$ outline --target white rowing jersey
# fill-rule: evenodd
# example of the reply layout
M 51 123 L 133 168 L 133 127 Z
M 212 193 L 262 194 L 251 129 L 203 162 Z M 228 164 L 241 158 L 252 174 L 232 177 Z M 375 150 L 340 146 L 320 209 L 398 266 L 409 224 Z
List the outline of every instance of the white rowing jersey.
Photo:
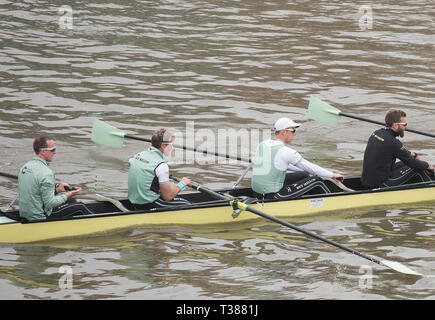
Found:
M 169 167 L 167 163 L 165 162 L 164 162 L 160 164 L 155 168 L 155 173 L 158 179 L 160 185 L 161 184 L 168 182 L 170 177 L 169 172 Z
M 318 176 L 322 178 L 332 178 L 334 173 L 330 171 L 308 161 L 303 158 L 298 152 L 287 146 L 283 146 L 283 147 L 279 149 L 275 157 L 274 164 L 275 168 L 281 171 L 287 171 L 285 170 L 294 171 L 305 171 Z

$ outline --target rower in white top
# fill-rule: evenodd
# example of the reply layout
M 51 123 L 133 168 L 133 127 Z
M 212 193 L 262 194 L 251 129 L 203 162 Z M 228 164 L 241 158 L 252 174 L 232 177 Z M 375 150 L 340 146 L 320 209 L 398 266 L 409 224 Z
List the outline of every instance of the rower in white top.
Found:
M 288 118 L 279 118 L 274 125 L 275 135 L 273 139 L 264 141 L 258 146 L 256 156 L 254 160 L 253 174 L 251 185 L 255 196 L 260 199 L 284 199 L 297 197 L 315 188 L 320 188 L 321 193 L 329 193 L 330 191 L 321 178 L 333 179 L 338 182 L 345 180 L 342 174 L 332 172 L 306 160 L 296 151 L 286 145 L 292 141 L 296 133 L 296 129 L 301 125 Z

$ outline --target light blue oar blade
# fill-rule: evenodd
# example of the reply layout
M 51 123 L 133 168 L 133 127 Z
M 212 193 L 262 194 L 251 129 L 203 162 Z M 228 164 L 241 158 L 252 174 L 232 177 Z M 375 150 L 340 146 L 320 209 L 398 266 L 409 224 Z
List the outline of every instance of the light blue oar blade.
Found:
M 108 146 L 113 147 L 122 147 L 126 133 L 100 120 L 96 119 L 94 122 L 92 131 L 91 136 L 91 140 L 97 143 Z
M 310 118 L 317 121 L 328 124 L 337 124 L 339 120 L 340 116 L 340 110 L 324 102 L 319 99 L 314 97 L 310 97 L 307 115 Z

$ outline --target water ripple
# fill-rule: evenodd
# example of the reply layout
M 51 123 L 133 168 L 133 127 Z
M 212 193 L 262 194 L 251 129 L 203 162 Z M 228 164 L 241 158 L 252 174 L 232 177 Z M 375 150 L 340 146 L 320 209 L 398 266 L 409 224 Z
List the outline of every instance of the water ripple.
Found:
M 315 95 L 345 112 L 381 121 L 389 108 L 400 107 L 407 111 L 409 127 L 433 133 L 434 71 L 433 3 L 422 0 L 370 4 L 373 10 L 373 29 L 361 30 L 359 5 L 353 2 L 283 1 L 254 2 L 221 0 L 212 2 L 163 0 L 130 2 L 111 0 L 100 3 L 69 3 L 72 9 L 72 30 L 61 26 L 60 3 L 50 1 L 0 1 L 0 123 L 2 171 L 13 173 L 33 155 L 31 144 L 35 133 L 55 136 L 59 151 L 52 166 L 58 177 L 82 186 L 87 190 L 115 197 L 125 197 L 129 156 L 146 147 L 144 143 L 127 141 L 121 151 L 96 145 L 89 140 L 93 119 L 100 118 L 132 134 L 148 137 L 158 128 L 169 126 L 183 135 L 177 143 L 190 142 L 184 133 L 190 120 L 200 133 L 216 135 L 221 130 L 263 130 L 268 135 L 276 118 L 285 115 L 303 123 L 292 145 L 308 159 L 348 175 L 360 175 L 365 144 L 375 126 L 343 118 L 337 126 L 327 126 L 308 119 L 306 113 L 309 97 Z M 4 247 L 0 258 L 0 288 L 17 298 L 185 298 L 212 298 L 309 299 L 318 298 L 433 299 L 433 283 L 427 278 L 416 280 L 398 278 L 387 271 L 376 269 L 374 289 L 364 290 L 359 287 L 361 261 L 352 256 L 304 239 L 277 227 L 270 232 L 261 228 L 246 231 L 244 239 L 221 239 L 222 233 L 194 237 L 189 234 L 141 233 L 118 240 L 133 245 L 130 249 L 113 246 L 101 254 L 86 245 L 72 251 L 48 246 L 37 247 L 36 257 L 43 262 L 44 270 L 35 270 L 27 247 Z M 370 212 L 374 219 L 310 223 L 305 227 L 370 253 L 399 260 L 430 274 L 433 268 L 433 207 L 420 210 Z M 172 169 L 176 175 L 186 175 L 214 189 L 232 186 L 245 167 L 244 163 L 215 163 L 211 164 L 173 164 Z M 72 263 L 77 273 L 78 288 L 69 295 L 56 289 L 55 273 L 61 263 Z M 404 141 L 408 148 L 416 150 L 431 162 L 435 158 L 435 144 L 431 139 L 408 133 Z M 16 196 L 16 182 L 0 179 L 0 203 L 7 204 Z M 218 142 L 214 145 L 251 158 L 256 148 L 254 144 L 228 146 Z M 200 136 L 194 142 L 207 148 L 213 141 L 202 141 Z M 240 184 L 249 185 L 249 175 Z M 108 236 L 103 242 L 118 239 Z

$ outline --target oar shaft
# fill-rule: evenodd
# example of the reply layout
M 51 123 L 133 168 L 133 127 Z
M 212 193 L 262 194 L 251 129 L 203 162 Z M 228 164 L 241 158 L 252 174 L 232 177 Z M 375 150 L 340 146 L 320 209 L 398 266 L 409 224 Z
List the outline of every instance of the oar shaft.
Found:
M 18 176 L 16 175 L 0 172 L 0 176 L 2 176 L 10 178 L 17 180 L 18 180 Z M 76 189 L 76 187 L 66 186 L 63 188 L 67 191 L 77 190 Z
M 354 119 L 363 121 L 380 125 L 385 126 L 385 123 L 360 117 L 340 112 L 340 115 L 346 117 Z M 435 138 L 435 135 L 433 134 L 428 133 L 411 129 L 407 128 L 406 131 L 426 136 Z
M 344 113 L 340 111 L 339 115 L 350 118 L 367 122 L 380 125 L 385 126 L 385 123 L 384 123 L 377 121 L 360 117 L 353 115 Z
M 18 176 L 16 175 L 6 173 L 0 172 L 0 176 L 4 176 L 5 177 L 14 179 L 18 179 Z
M 247 159 L 240 157 L 231 156 L 227 154 L 222 154 L 214 152 L 210 152 L 205 150 L 201 150 L 196 148 L 192 148 L 184 146 L 173 144 L 173 147 L 182 149 L 201 153 L 205 154 L 209 154 L 220 157 L 224 157 L 224 158 L 247 162 L 252 162 L 251 159 Z M 124 138 L 132 139 L 141 141 L 150 142 L 151 142 L 151 139 L 128 135 L 125 135 Z
M 230 200 L 232 199 L 228 197 L 214 191 L 208 189 L 201 186 L 192 185 L 191 187 L 198 191 L 205 193 L 217 199 L 222 200 Z
M 302 228 L 280 219 L 253 208 L 247 205 L 244 209 L 269 220 L 280 224 L 314 238 L 327 243 L 351 253 L 359 256 L 375 263 L 380 264 L 380 261 L 355 250 L 323 237 Z M 197 190 L 205 193 L 211 196 L 221 200 L 226 200 L 231 201 L 232 199 L 228 197 L 216 192 L 200 186 L 192 185 L 191 187 Z M 175 177 L 171 176 L 171 179 L 178 181 Z
M 355 250 L 323 237 L 309 231 L 305 229 L 299 227 L 288 222 L 267 214 L 261 211 L 255 209 L 247 205 L 246 210 L 265 218 L 272 221 L 280 224 L 314 238 L 327 243 L 361 257 L 378 264 L 380 264 L 380 261 Z
M 188 186 L 196 190 L 207 194 L 220 200 L 230 200 L 229 198 L 221 194 L 206 188 L 204 188 L 200 186 L 194 185 L 193 184 Z M 170 179 L 174 180 L 174 181 L 178 182 L 182 179 L 180 179 L 172 175 L 170 175 Z
M 244 177 L 254 164 L 252 161 L 244 171 L 242 174 L 234 184 L 232 188 L 235 189 L 236 187 Z
M 144 138 L 130 135 L 125 134 L 127 135 L 124 135 L 124 139 L 125 138 L 136 140 L 142 141 L 149 142 L 151 143 L 151 139 Z
M 191 187 L 197 190 L 207 194 L 221 200 L 225 200 L 229 201 L 230 205 L 236 210 L 245 210 L 282 225 L 295 230 L 306 235 L 327 243 L 341 249 L 377 264 L 383 265 L 394 270 L 402 273 L 409 274 L 417 275 L 421 276 L 422 275 L 396 262 L 387 261 L 385 260 L 381 261 L 373 257 L 369 256 L 333 241 L 323 237 L 297 226 L 273 216 L 267 214 L 251 207 L 245 203 L 239 201 L 230 197 L 216 192 L 203 187 L 197 186 L 192 185 Z M 176 181 L 180 180 L 170 175 L 170 178 Z

